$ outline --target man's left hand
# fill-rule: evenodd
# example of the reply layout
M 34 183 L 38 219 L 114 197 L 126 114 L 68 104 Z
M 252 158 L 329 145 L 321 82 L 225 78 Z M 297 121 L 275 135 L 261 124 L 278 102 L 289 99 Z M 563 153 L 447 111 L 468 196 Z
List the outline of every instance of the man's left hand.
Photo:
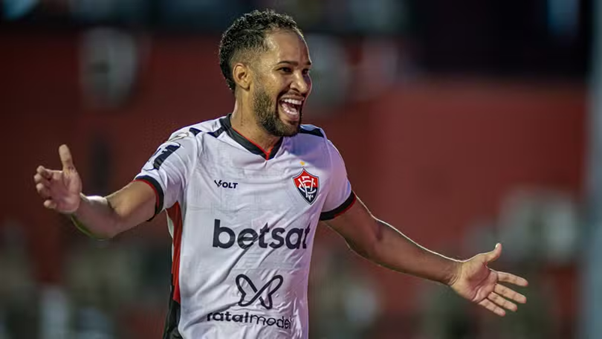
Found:
M 488 264 L 494 261 L 500 257 L 502 250 L 501 244 L 497 244 L 494 250 L 490 252 L 478 254 L 470 259 L 460 263 L 455 278 L 449 285 L 456 293 L 469 300 L 482 306 L 500 316 L 504 316 L 506 313 L 505 309 L 515 312 L 517 309 L 517 303 L 526 304 L 526 297 L 499 283 L 508 283 L 520 286 L 528 286 L 527 280 L 521 277 L 508 273 L 495 271 L 489 268 Z

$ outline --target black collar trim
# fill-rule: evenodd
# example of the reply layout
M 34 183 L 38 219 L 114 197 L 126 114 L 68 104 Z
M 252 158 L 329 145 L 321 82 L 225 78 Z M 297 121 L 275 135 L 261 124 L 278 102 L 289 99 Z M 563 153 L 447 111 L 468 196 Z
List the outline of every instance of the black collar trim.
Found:
M 245 137 L 233 128 L 231 124 L 231 114 L 227 115 L 219 120 L 222 127 L 225 131 L 231 138 L 253 154 L 261 155 L 264 159 L 268 160 L 273 158 L 280 148 L 284 139 L 281 137 L 277 143 L 267 152 L 258 145 L 254 143 L 250 140 Z

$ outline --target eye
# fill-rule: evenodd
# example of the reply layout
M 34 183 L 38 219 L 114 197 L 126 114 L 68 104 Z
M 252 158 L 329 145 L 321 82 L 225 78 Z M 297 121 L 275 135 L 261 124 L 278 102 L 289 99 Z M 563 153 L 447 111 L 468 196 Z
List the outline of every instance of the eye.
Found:
M 309 75 L 310 73 L 310 69 L 304 69 L 302 72 L 303 75 Z
M 288 74 L 288 73 L 292 73 L 293 72 L 291 68 L 289 67 L 284 67 L 280 68 L 280 70 L 281 71 Z

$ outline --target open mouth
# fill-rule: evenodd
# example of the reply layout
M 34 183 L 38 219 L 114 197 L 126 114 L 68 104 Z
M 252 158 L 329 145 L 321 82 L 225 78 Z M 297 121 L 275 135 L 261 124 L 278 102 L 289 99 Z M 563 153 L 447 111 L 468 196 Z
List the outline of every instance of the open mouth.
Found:
M 279 101 L 279 105 L 280 105 L 283 113 L 292 121 L 298 121 L 300 117 L 300 112 L 302 107 L 303 101 L 296 99 L 285 98 Z

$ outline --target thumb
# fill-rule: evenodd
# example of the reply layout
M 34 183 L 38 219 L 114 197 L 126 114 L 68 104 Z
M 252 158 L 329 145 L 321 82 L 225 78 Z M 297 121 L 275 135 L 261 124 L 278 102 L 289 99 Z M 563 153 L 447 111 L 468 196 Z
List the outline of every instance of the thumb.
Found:
M 502 250 L 502 245 L 501 243 L 497 243 L 493 251 L 491 251 L 485 254 L 485 258 L 488 263 L 496 260 L 501 256 Z
M 62 164 L 63 167 L 63 171 L 67 170 L 71 171 L 75 171 L 75 167 L 73 163 L 72 157 L 69 148 L 64 144 L 59 147 L 59 154 Z

